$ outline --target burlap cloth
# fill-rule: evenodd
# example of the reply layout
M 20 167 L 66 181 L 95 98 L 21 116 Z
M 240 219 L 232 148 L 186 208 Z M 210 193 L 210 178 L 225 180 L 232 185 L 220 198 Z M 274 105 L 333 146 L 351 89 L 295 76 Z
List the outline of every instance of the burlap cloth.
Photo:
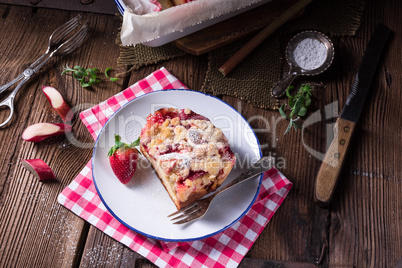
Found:
M 259 108 L 268 109 L 278 109 L 279 101 L 271 97 L 270 91 L 274 84 L 278 82 L 281 77 L 285 64 L 282 56 L 284 48 L 281 48 L 281 37 L 304 30 L 316 30 L 332 36 L 339 36 L 354 35 L 360 25 L 360 21 L 364 8 L 364 0 L 314 0 L 306 9 L 302 17 L 287 24 L 265 41 L 241 63 L 225 78 L 217 69 L 224 63 L 252 37 L 248 37 L 216 50 L 209 53 L 208 58 L 208 69 L 202 89 L 194 89 L 217 96 L 228 95 L 243 99 Z M 120 46 L 120 54 L 118 61 L 118 66 L 127 65 L 131 66 L 130 70 L 137 70 L 143 66 L 153 64 L 187 54 L 171 44 L 155 48 L 142 45 L 130 46 Z M 118 38 L 116 42 L 120 43 Z

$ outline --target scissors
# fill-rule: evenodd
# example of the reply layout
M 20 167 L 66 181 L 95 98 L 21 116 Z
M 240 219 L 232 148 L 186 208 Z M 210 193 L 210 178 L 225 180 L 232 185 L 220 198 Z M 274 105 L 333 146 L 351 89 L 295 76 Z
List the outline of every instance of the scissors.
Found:
M 28 67 L 17 77 L 8 83 L 0 87 L 0 94 L 15 84 L 18 83 L 18 84 L 8 97 L 0 103 L 0 107 L 5 106 L 10 109 L 10 114 L 4 122 L 0 123 L 0 127 L 5 126 L 11 119 L 14 113 L 14 100 L 16 95 L 23 85 L 35 75 L 52 57 L 57 55 L 62 56 L 69 54 L 77 48 L 83 41 L 89 30 L 88 24 L 86 21 L 81 28 L 72 35 L 68 36 L 71 32 L 80 26 L 81 16 L 78 15 L 56 29 L 49 38 L 49 42 L 47 50 L 44 55 L 43 55 Z

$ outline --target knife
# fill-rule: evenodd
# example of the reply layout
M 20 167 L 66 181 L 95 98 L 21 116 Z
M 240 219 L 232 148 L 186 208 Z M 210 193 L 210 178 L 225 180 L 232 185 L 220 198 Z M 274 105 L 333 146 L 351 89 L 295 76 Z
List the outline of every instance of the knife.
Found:
M 378 63 L 382 52 L 391 34 L 391 30 L 382 24 L 378 24 L 368 43 L 357 74 L 350 93 L 340 116 L 337 120 L 334 129 L 334 138 L 327 151 L 316 178 L 314 199 L 320 206 L 325 207 L 329 204 L 333 196 L 350 143 L 356 124 L 358 121 Z

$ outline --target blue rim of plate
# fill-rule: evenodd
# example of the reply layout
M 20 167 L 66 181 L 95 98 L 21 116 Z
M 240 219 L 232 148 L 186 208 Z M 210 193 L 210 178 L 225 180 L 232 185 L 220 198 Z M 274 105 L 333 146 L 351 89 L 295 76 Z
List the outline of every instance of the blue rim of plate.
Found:
M 155 239 L 160 241 L 169 242 L 189 242 L 193 241 L 200 240 L 213 236 L 224 231 L 229 228 L 237 222 L 247 213 L 248 213 L 255 201 L 260 191 L 261 186 L 263 177 L 261 173 L 256 193 L 249 205 L 241 215 L 232 222 L 219 230 L 215 232 L 202 236 L 196 238 L 180 239 L 169 239 L 150 235 L 132 227 L 117 216 L 112 210 L 106 203 L 99 190 L 97 185 L 94 173 L 94 161 L 91 161 L 92 170 L 91 170 L 94 183 L 97 193 L 101 200 L 104 205 L 107 209 L 112 215 L 117 220 L 128 228 L 136 232 L 149 238 Z M 218 100 L 235 111 L 245 122 L 249 126 L 251 130 L 253 130 L 245 118 L 235 109 L 230 105 L 224 101 L 214 96 L 205 93 L 187 89 L 167 89 L 165 90 L 160 90 L 147 93 L 136 98 L 128 102 L 121 107 L 115 112 L 111 115 L 99 133 L 96 140 L 92 156 L 92 159 L 94 159 L 97 145 L 99 138 L 102 133 L 110 120 L 124 107 L 134 101 L 138 100 L 142 97 L 147 96 L 150 94 L 164 93 L 172 91 L 185 91 L 203 95 L 214 98 Z M 259 148 L 260 158 L 262 158 L 262 153 L 260 143 L 254 131 L 253 132 L 254 136 L 257 142 Z

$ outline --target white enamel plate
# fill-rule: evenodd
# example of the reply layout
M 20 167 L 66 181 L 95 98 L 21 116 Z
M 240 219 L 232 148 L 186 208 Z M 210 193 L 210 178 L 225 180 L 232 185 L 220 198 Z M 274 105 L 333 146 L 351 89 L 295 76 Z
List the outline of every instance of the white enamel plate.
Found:
M 137 98 L 128 103 L 112 115 L 101 131 L 95 144 L 92 161 L 93 169 L 93 177 L 97 191 L 103 203 L 113 216 L 129 228 L 148 237 L 166 241 L 191 241 L 205 238 L 221 232 L 236 223 L 250 208 L 257 196 L 262 179 L 262 175 L 256 177 L 223 193 L 216 197 L 206 215 L 197 221 L 182 225 L 173 225 L 167 216 L 176 210 L 176 207 L 146 159 L 141 155 L 134 178 L 125 186 L 117 180 L 110 166 L 107 153 L 114 143 L 114 134 L 119 134 L 124 142 L 132 142 L 138 138 L 148 115 L 163 107 L 188 108 L 210 119 L 215 126 L 221 128 L 228 139 L 232 149 L 237 158 L 235 166 L 225 182 L 226 183 L 230 181 L 243 170 L 261 158 L 261 153 L 259 143 L 252 129 L 242 116 L 233 108 L 220 99 L 198 92 L 186 90 L 165 90 L 147 94 Z

